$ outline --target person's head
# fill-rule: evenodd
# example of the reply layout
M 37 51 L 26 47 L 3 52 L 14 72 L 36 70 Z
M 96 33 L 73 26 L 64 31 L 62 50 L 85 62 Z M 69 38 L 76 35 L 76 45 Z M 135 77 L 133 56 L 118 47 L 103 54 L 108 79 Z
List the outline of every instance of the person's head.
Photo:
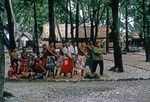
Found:
M 11 66 L 11 67 L 15 72 L 17 67 L 16 63 L 13 63 Z
M 16 63 L 13 63 L 12 66 L 14 68 L 17 66 Z
M 101 42 L 99 41 L 96 42 L 96 47 L 101 47 Z
M 18 50 L 15 48 L 11 51 L 16 52 Z
M 77 43 L 75 42 L 74 41 L 73 46 L 77 46 Z
M 72 43 L 68 41 L 67 43 L 66 41 L 66 46 L 70 46 L 71 44 Z
M 47 45 L 45 44 L 43 44 L 42 48 L 45 49 L 47 48 Z
M 49 45 L 49 47 L 52 47 L 50 48 L 54 47 L 54 43 L 52 42 L 50 42 Z
M 62 47 L 66 47 L 66 42 L 62 42 Z
M 22 50 L 24 53 L 26 51 L 26 47 L 23 47 Z
M 86 43 L 84 42 L 81 43 L 82 47 L 86 47 Z
M 35 62 L 35 66 L 38 66 L 39 64 L 39 59 L 36 59 Z

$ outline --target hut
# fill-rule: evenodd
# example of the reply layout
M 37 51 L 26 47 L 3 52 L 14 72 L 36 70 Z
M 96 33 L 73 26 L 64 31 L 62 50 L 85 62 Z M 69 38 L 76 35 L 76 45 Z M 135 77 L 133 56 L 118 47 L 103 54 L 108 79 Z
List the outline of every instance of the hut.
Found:
M 15 40 L 17 42 L 18 48 L 27 47 L 32 47 L 33 40 L 32 39 L 32 35 L 30 33 L 26 32 L 20 32 L 16 35 Z

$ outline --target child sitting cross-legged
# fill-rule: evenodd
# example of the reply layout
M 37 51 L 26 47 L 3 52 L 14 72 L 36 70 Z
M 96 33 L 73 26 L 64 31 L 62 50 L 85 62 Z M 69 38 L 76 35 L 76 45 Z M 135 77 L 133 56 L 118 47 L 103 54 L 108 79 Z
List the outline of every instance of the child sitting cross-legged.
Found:
M 46 69 L 41 65 L 40 64 L 38 59 L 36 59 L 34 64 L 32 68 L 33 75 L 32 73 L 33 80 L 34 79 L 43 79 L 43 77 L 46 73 Z
M 30 78 L 31 74 L 29 71 L 29 69 L 27 61 L 23 61 L 25 62 L 22 62 L 19 68 L 19 72 L 17 76 L 20 78 L 27 79 L 25 78 Z

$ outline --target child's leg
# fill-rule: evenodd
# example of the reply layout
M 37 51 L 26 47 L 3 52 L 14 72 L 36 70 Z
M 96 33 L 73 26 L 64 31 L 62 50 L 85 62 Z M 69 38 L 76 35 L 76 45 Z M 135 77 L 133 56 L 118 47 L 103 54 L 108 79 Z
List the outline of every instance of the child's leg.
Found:
M 92 68 L 91 72 L 92 74 L 96 72 L 96 70 L 98 62 L 97 61 L 93 61 L 92 64 Z
M 58 68 L 56 72 L 56 77 L 59 78 L 60 74 L 60 68 Z
M 81 74 L 82 78 L 84 75 L 84 70 L 82 69 Z
M 101 61 L 99 62 L 100 68 L 100 75 L 103 75 L 104 66 L 103 61 Z
M 46 72 L 46 77 L 49 77 L 49 73 L 50 73 L 48 69 Z

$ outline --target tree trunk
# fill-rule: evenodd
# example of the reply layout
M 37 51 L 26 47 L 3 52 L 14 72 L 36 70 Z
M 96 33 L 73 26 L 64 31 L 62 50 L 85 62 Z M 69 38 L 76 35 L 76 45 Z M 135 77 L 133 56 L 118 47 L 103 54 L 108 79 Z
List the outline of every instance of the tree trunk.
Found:
M 107 6 L 107 16 L 106 25 L 107 23 L 106 30 L 106 53 L 109 53 L 109 6 Z
M 49 33 L 50 31 L 49 38 L 49 43 L 52 43 L 53 41 L 54 45 L 55 47 L 56 42 L 55 41 L 56 39 L 55 34 L 55 30 L 54 17 L 54 0 L 48 0 L 49 16 Z
M 68 20 L 66 20 L 65 23 L 65 39 L 67 42 L 68 36 Z
M 88 41 L 86 29 L 86 24 L 85 23 L 86 19 L 85 21 L 85 16 L 84 7 L 82 3 L 82 8 L 83 20 L 83 24 L 84 28 L 85 40 L 87 44 Z
M 59 28 L 59 23 L 57 22 L 57 18 L 55 18 L 56 20 L 56 25 L 60 39 L 61 44 L 62 42 L 62 36 L 61 32 Z
M 99 16 L 99 12 L 101 11 L 97 11 L 97 17 L 95 19 L 96 23 L 95 24 L 95 35 L 94 42 L 95 44 L 98 37 L 99 24 L 100 20 L 101 20 L 105 10 L 105 7 L 104 7 L 101 13 L 100 19 Z
M 79 43 L 79 0 L 77 0 L 76 7 L 76 40 L 78 46 Z
M 67 42 L 68 36 L 68 14 L 66 14 L 65 27 L 65 39 Z M 67 0 L 66 6 L 67 10 L 68 13 L 68 2 L 70 1 Z
M 4 48 L 4 33 L 3 20 L 2 21 L 3 16 L 3 12 L 4 8 L 3 10 L 4 4 L 4 0 L 1 0 L 0 3 L 0 50 L 1 48 L 0 57 L 0 102 L 1 102 L 5 101 L 3 100 L 3 96 L 4 82 L 4 77 L 5 71 L 4 73 L 5 69 L 5 63 Z
M 95 44 L 98 37 L 98 32 L 99 28 L 98 30 L 99 24 L 99 12 L 101 11 L 97 11 L 97 17 L 95 19 L 96 23 L 95 24 L 95 35 L 94 42 Z
M 91 13 L 93 14 L 89 16 L 91 16 L 91 21 L 90 19 L 91 25 L 91 30 L 90 37 L 91 41 L 95 42 L 94 41 L 94 34 L 95 36 L 94 31 L 94 20 L 95 16 L 94 7 L 92 8 L 92 12 Z
M 8 22 L 8 28 L 9 36 L 10 48 L 11 52 L 12 50 L 12 49 L 16 48 L 15 40 L 14 35 L 14 22 L 12 14 L 12 10 L 10 4 L 11 1 L 9 0 L 5 0 L 5 6 L 7 14 Z
M 147 60 L 145 61 L 150 62 L 150 31 L 149 33 L 150 29 L 149 24 L 150 22 L 148 20 L 147 23 L 147 41 L 148 39 L 147 44 L 147 53 L 146 57 L 147 55 Z
M 150 54 L 149 41 L 148 32 L 146 32 L 146 22 L 148 23 L 148 20 L 146 21 L 146 7 L 145 9 L 146 3 L 145 5 L 146 1 L 144 0 L 142 0 L 142 4 L 143 14 L 143 28 L 144 42 L 145 52 L 146 58 L 146 62 L 150 62 Z
M 114 60 L 115 68 L 118 69 L 118 72 L 123 72 L 123 66 L 122 59 L 121 46 L 119 45 L 121 45 L 119 40 L 120 38 L 119 29 L 118 18 L 118 14 L 119 0 L 111 0 L 112 15 L 113 21 L 112 28 L 113 26 L 112 31 L 114 38 L 113 44 L 114 52 Z
M 9 40 L 6 36 L 5 34 L 4 36 L 4 44 L 9 51 L 10 49 L 10 44 Z
M 74 29 L 73 22 L 72 11 L 71 4 L 71 0 L 69 0 L 70 13 L 70 20 L 71 30 L 70 35 L 71 33 L 71 39 L 73 42 L 74 38 Z
M 125 21 L 126 25 L 126 45 L 124 50 L 128 52 L 129 50 L 129 45 L 128 47 L 129 43 L 128 38 L 129 38 L 128 31 L 128 5 L 126 3 L 125 8 L 126 13 L 125 11 L 126 14 L 125 15 L 126 23 Z
M 39 47 L 38 38 L 37 27 L 37 23 L 36 10 L 36 4 L 35 0 L 34 1 L 34 32 L 35 38 L 32 38 L 36 40 L 34 40 L 35 42 L 35 49 L 37 57 L 39 57 Z

